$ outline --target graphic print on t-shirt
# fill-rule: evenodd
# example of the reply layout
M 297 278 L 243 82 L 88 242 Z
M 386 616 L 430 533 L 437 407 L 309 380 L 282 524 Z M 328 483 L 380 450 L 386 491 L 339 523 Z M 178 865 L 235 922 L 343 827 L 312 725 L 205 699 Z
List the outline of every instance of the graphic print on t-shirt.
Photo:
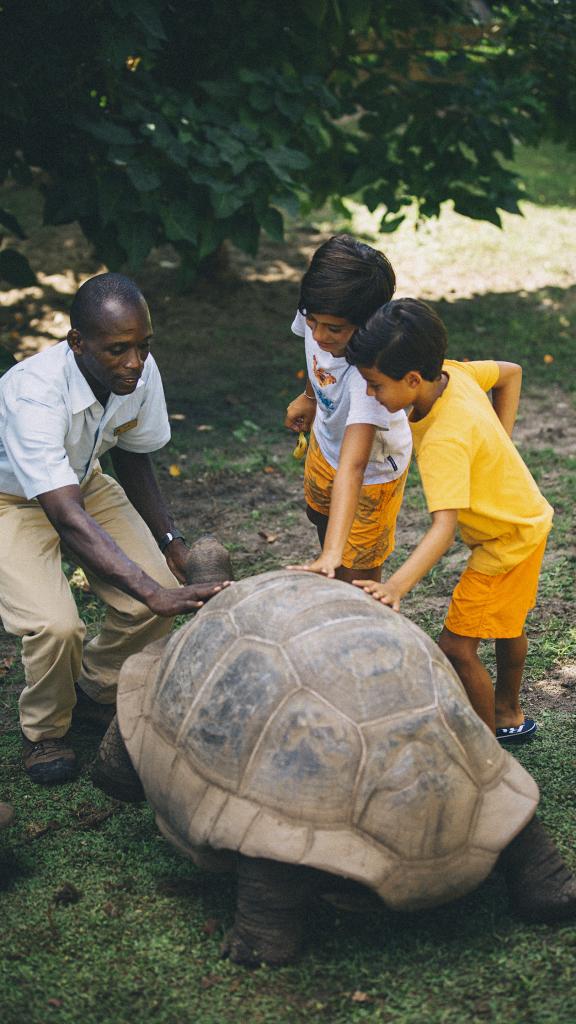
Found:
M 337 383 L 337 378 L 330 373 L 330 372 L 319 366 L 315 353 L 313 356 L 313 369 L 314 375 L 320 386 L 321 387 L 325 387 L 331 384 Z

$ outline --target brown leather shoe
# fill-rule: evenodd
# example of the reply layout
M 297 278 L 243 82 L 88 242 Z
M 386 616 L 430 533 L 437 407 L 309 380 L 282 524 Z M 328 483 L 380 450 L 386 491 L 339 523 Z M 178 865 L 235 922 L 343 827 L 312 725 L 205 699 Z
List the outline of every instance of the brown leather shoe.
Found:
M 107 730 L 116 713 L 116 703 L 108 704 L 100 703 L 92 699 L 77 685 L 75 689 L 77 701 L 72 713 L 72 723 L 87 724 L 92 725 L 97 727 L 104 731 Z
M 32 781 L 41 784 L 50 784 L 70 781 L 75 778 L 77 771 L 76 757 L 72 749 L 68 746 L 66 738 L 49 738 L 36 742 L 32 742 L 22 734 L 24 768 Z

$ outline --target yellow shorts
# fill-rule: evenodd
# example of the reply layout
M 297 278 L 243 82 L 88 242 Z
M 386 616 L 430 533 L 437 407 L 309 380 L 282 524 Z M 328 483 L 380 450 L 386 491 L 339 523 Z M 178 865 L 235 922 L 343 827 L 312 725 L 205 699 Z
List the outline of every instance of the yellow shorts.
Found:
M 540 570 L 547 541 L 546 537 L 530 556 L 507 572 L 492 576 L 467 568 L 455 588 L 444 625 L 449 630 L 458 635 L 486 639 L 516 638 L 522 634 L 528 612 L 535 606 Z
M 342 564 L 345 568 L 371 569 L 382 564 L 394 549 L 396 520 L 402 501 L 407 472 L 407 468 L 400 478 L 389 482 L 362 486 L 357 510 L 343 555 Z M 313 432 L 311 432 L 305 467 L 304 491 L 307 504 L 322 515 L 329 516 L 332 487 L 336 472 L 323 456 Z

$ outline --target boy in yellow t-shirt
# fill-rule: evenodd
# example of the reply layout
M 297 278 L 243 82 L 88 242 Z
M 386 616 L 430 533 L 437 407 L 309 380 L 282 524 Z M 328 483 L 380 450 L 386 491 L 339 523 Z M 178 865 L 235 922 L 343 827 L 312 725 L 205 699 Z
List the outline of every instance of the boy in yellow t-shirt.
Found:
M 518 409 L 522 370 L 517 364 L 490 360 L 464 363 L 444 359 L 447 339 L 443 322 L 425 303 L 412 299 L 399 299 L 380 308 L 348 344 L 347 357 L 365 379 L 368 392 L 390 411 L 409 410 L 409 423 L 432 526 L 403 565 L 384 583 L 354 581 L 378 600 L 398 611 L 402 599 L 452 545 L 457 525 L 464 542 L 472 549 L 469 563 L 454 591 L 438 644 L 454 666 L 478 715 L 493 729 L 501 742 L 524 740 L 536 731 L 536 722 L 523 716 L 518 700 L 527 648 L 524 626 L 527 614 L 535 603 L 539 573 L 553 514 L 510 438 Z M 480 639 L 495 639 L 497 672 L 495 693 L 490 676 L 477 655 Z M 492 388 L 493 404 L 485 395 Z

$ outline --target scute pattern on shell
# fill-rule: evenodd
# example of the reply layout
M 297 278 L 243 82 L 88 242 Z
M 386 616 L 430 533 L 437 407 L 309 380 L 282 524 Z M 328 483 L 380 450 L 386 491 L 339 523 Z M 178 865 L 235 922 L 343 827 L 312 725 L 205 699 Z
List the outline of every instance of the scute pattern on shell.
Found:
M 353 587 L 310 574 L 281 571 L 249 578 L 221 592 L 165 645 L 154 684 L 147 664 L 147 685 L 138 689 L 139 655 L 128 660 L 121 675 L 119 710 L 121 730 L 164 834 L 201 863 L 218 864 L 219 851 L 239 850 L 245 854 L 304 864 L 355 878 L 377 890 L 387 904 L 398 909 L 414 909 L 441 903 L 474 888 L 490 871 L 500 851 L 533 815 L 539 794 L 533 779 L 499 745 L 471 709 L 458 678 L 437 647 L 418 627 Z

